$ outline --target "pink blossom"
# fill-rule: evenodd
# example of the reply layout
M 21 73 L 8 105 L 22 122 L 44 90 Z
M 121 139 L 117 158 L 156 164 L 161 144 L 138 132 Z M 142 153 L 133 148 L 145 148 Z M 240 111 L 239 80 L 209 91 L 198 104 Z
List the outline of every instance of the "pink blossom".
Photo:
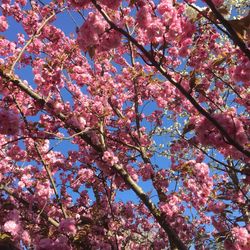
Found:
M 31 238 L 28 231 L 26 230 L 25 229 L 22 233 L 22 240 L 23 240 L 25 244 L 29 244 L 31 242 Z
M 94 172 L 90 169 L 82 168 L 84 169 L 80 169 L 78 173 L 79 177 L 81 177 L 82 180 L 89 182 L 93 182 L 94 180 Z
M 64 106 L 61 102 L 57 101 L 53 103 L 52 102 L 53 108 L 55 111 L 60 113 L 62 110 L 63 112 Z
M 17 134 L 17 133 L 19 129 L 19 120 L 17 115 L 13 112 L 9 110 L 3 109 L 1 109 L 0 112 L 0 132 L 1 134 L 12 135 Z
M 215 127 L 203 117 L 203 118 L 196 120 L 196 124 L 197 140 L 204 145 L 211 145 L 221 150 L 222 154 L 229 154 L 237 159 L 241 157 L 238 151 L 231 148 L 230 144 L 226 143 L 224 139 L 221 134 L 216 127 Z M 228 109 L 227 111 L 219 113 L 214 114 L 212 118 L 216 119 L 227 132 L 233 138 L 239 143 L 243 145 L 247 143 L 248 140 L 244 124 L 240 118 L 236 115 L 236 111 L 233 109 Z
M 188 38 L 186 39 L 183 41 L 182 40 L 181 47 L 179 53 L 180 56 L 184 57 L 188 55 L 190 50 L 189 51 L 189 47 L 192 43 L 192 39 Z
M 109 32 L 107 32 L 100 38 L 102 39 L 101 46 L 106 50 L 107 50 L 119 47 L 119 46 L 121 43 L 121 34 L 118 32 L 113 30 Z
M 235 81 L 241 81 L 245 83 L 249 82 L 250 80 L 250 61 L 246 58 L 242 58 L 242 63 L 241 63 L 237 66 L 233 68 L 233 72 L 232 76 Z
M 174 37 L 178 36 L 177 35 L 182 33 L 183 29 L 180 18 L 178 17 L 176 16 L 178 15 L 174 15 L 172 19 L 171 20 L 170 27 L 169 25 L 170 33 L 169 35 L 174 38 Z
M 139 26 L 139 27 L 143 28 L 147 28 L 148 27 L 152 20 L 152 16 L 150 12 L 150 7 L 146 5 L 139 9 L 139 11 L 137 13 L 136 20 Z
M 68 122 L 69 123 L 73 126 L 79 129 L 84 130 L 86 125 L 86 119 L 83 117 L 79 115 L 80 116 L 75 116 L 75 115 L 71 117 Z
M 129 166 L 127 166 L 127 170 L 132 179 L 136 182 L 137 182 L 139 178 L 137 173 L 135 169 L 133 167 Z
M 108 7 L 112 9 L 117 9 L 120 5 L 122 1 L 120 0 L 103 0 L 102 3 Z
M 76 234 L 77 230 L 76 228 L 76 224 L 75 220 L 71 218 L 66 218 L 68 219 L 65 219 L 60 222 L 59 229 L 63 232 L 69 234 L 74 234 L 72 235 Z
M 246 244 L 250 243 L 250 235 L 247 229 L 242 227 L 235 227 L 233 228 L 232 229 L 232 234 L 235 238 L 235 241 L 239 244 L 243 246 L 248 245 Z
M 38 197 L 39 201 L 43 201 L 44 203 L 48 198 L 49 200 L 50 196 L 54 194 L 54 192 L 52 188 L 51 189 L 49 181 L 44 181 L 46 182 L 38 182 L 36 186 L 36 196 Z
M 142 177 L 142 180 L 145 181 L 151 178 L 154 172 L 152 167 L 151 164 L 150 164 L 146 163 L 148 164 L 143 164 L 140 168 L 139 172 Z
M 103 161 L 104 161 L 112 165 L 116 164 L 117 162 L 118 164 L 118 159 L 115 155 L 114 157 L 114 153 L 111 151 L 105 151 L 103 154 L 103 158 L 102 156 Z
M 171 194 L 169 198 L 168 196 L 168 201 L 165 203 L 160 203 L 160 207 L 161 211 L 169 217 L 171 217 L 178 213 L 180 209 L 179 208 L 178 206 L 180 202 L 180 200 L 177 196 L 173 194 L 172 196 Z
M 0 16 L 0 31 L 3 32 L 7 30 L 8 29 L 8 25 L 7 20 L 5 16 Z
M 147 27 L 147 35 L 150 41 L 157 43 L 157 42 L 161 42 L 162 38 L 165 28 L 162 24 L 162 22 L 158 19 L 154 19 Z
M 21 227 L 20 227 L 19 223 L 15 222 L 17 221 L 12 220 L 8 220 L 3 226 L 3 229 L 7 232 L 11 233 L 14 236 L 18 235 L 20 232 Z
M 171 12 L 173 8 L 173 1 L 171 0 L 161 0 L 160 3 L 159 5 L 158 3 L 157 9 L 161 15 L 162 15 L 167 12 Z
M 68 0 L 70 4 L 74 7 L 83 8 L 87 6 L 91 1 L 92 0 Z
M 99 44 L 99 41 L 100 37 L 104 32 L 107 24 L 106 23 L 103 19 L 103 18 L 98 15 L 94 13 L 90 12 L 87 19 L 84 24 L 80 27 L 78 34 L 78 42 L 80 47 L 84 50 L 85 50 L 90 47 Z
M 39 17 L 38 13 L 37 13 L 33 11 L 32 12 L 28 12 L 28 13 L 29 14 L 24 17 L 23 18 L 22 22 L 24 30 L 28 33 L 26 34 L 32 35 L 33 31 L 34 33 L 37 28 L 38 28 L 39 24 Z

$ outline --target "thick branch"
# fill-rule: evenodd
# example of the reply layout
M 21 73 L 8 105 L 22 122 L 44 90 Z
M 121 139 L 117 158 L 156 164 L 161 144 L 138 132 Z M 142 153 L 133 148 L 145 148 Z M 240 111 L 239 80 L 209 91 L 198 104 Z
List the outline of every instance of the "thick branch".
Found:
M 231 38 L 234 42 L 234 43 L 240 47 L 240 48 L 245 54 L 249 59 L 250 61 L 250 51 L 247 47 L 245 43 L 241 40 L 235 31 L 230 24 L 221 14 L 216 8 L 212 1 L 210 0 L 205 0 L 205 1 L 212 11 L 216 17 L 227 30 L 231 36 L 228 38 Z
M 37 143 L 35 140 L 34 145 L 34 146 L 43 165 L 45 169 L 51 185 L 53 189 L 54 193 L 56 197 L 56 199 L 59 204 L 61 209 L 64 216 L 64 218 L 66 218 L 68 217 L 66 211 L 65 207 L 64 207 L 57 190 L 55 182 L 53 177 L 49 166 L 45 161 L 42 156 Z
M 44 100 L 43 97 L 38 94 L 27 85 L 23 83 L 20 79 L 18 79 L 12 75 L 6 74 L 0 67 L 0 75 L 6 83 L 11 82 L 17 87 L 34 99 L 34 100 L 49 111 L 51 112 L 55 110 L 54 109 L 53 104 Z M 101 152 L 102 150 L 100 146 L 93 144 L 92 140 L 91 139 L 87 134 L 86 132 L 74 127 L 69 123 L 67 121 L 67 116 L 66 116 L 62 113 L 57 112 L 59 113 L 54 113 L 55 116 L 65 123 L 65 128 L 74 130 L 86 143 L 94 148 L 97 152 Z
M 224 33 L 228 35 L 230 38 L 230 35 L 227 31 L 222 28 L 207 15 L 201 10 L 196 6 L 192 4 L 190 4 L 185 0 L 185 1 L 187 4 L 188 5 L 196 11 L 205 18 L 211 22 L 220 30 Z
M 181 250 L 187 250 L 187 248 L 170 225 L 167 222 L 165 217 L 143 191 L 141 187 L 136 183 L 122 166 L 118 164 L 114 164 L 113 167 L 120 175 L 128 186 L 130 186 L 132 189 L 142 201 L 146 206 L 152 214 L 156 220 L 161 226 L 164 229 L 168 236 L 170 241 L 173 242 L 176 247 Z

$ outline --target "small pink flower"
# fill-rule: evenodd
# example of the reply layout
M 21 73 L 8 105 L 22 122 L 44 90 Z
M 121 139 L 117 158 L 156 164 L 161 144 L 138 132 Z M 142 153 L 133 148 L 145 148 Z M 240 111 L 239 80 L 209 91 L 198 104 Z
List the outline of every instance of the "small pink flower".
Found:
M 3 32 L 7 30 L 8 28 L 8 24 L 5 16 L 0 16 L 0 31 Z
M 118 159 L 115 155 L 114 157 L 114 153 L 110 151 L 105 151 L 102 158 L 103 160 L 104 161 L 112 165 L 116 164 L 117 162 L 118 164 Z
M 83 8 L 87 6 L 91 1 L 89 0 L 69 0 L 70 4 L 74 7 Z
M 171 0 L 161 0 L 157 7 L 158 12 L 162 15 L 167 12 L 171 12 L 174 8 L 173 7 L 173 1 Z
M 121 43 L 121 34 L 119 32 L 115 31 L 109 31 L 111 32 L 106 32 L 102 37 L 102 42 L 101 44 L 104 49 L 107 50 L 119 47 L 119 46 Z
M 20 0 L 16 1 L 18 2 L 23 6 L 25 6 L 27 2 L 27 0 Z
M 150 8 L 146 5 L 141 8 L 140 9 L 137 13 L 136 20 L 139 26 L 139 27 L 143 28 L 147 28 L 151 22 L 152 20 L 152 14 L 150 12 Z
M 94 181 L 94 173 L 91 169 L 87 169 L 83 168 L 85 169 L 80 169 L 78 173 L 79 177 L 83 180 L 85 181 L 92 182 Z
M 22 236 L 22 240 L 25 242 L 23 243 L 29 244 L 31 241 L 30 235 L 29 235 L 28 231 L 24 230 L 26 231 L 23 231 Z
M 232 229 L 232 233 L 235 238 L 235 241 L 239 244 L 244 246 L 247 245 L 247 244 L 250 240 L 250 235 L 247 230 L 246 228 L 240 227 L 235 227 Z
M 19 121 L 18 117 L 15 113 L 10 111 L 10 110 L 9 110 L 4 109 L 0 110 L 0 134 L 13 135 L 14 135 L 18 132 L 19 126 Z
M 173 216 L 173 212 L 172 207 L 168 204 L 167 203 L 160 205 L 160 207 L 161 211 L 169 217 L 172 217 Z
M 71 234 L 75 235 L 73 234 L 76 234 L 77 230 L 76 227 L 75 223 L 76 224 L 75 220 L 71 218 L 67 218 L 67 219 L 61 221 L 59 226 L 59 230 L 60 230 L 65 233 Z
M 105 0 L 102 1 L 103 3 L 104 4 L 108 7 L 115 10 L 116 9 L 120 6 L 121 2 L 121 0 L 106 0 L 104 1 Z
M 139 172 L 141 174 L 143 182 L 144 181 L 145 181 L 149 179 L 150 179 L 154 172 L 152 168 L 151 164 L 143 164 L 140 169 Z
M 15 221 L 14 220 L 10 220 L 6 222 L 5 223 L 3 227 L 3 229 L 7 232 L 11 233 L 14 237 L 15 236 L 19 233 L 20 229 L 20 225 Z
M 86 50 L 90 47 L 94 46 L 99 44 L 100 35 L 101 35 L 105 32 L 106 24 L 103 18 L 98 15 L 91 12 L 90 12 L 87 19 L 84 24 L 80 27 L 78 34 L 78 42 L 81 49 Z

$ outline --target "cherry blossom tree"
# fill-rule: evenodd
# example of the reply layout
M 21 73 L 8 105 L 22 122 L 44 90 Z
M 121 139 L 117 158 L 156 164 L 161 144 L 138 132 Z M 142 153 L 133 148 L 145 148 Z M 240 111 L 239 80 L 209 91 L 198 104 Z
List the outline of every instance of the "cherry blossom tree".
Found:
M 64 0 L 53 1 L 33 0 L 1 0 L 0 32 L 0 195 L 0 249 L 126 249 L 218 249 L 245 250 L 250 249 L 250 216 L 249 212 L 250 160 L 250 125 L 248 113 L 250 109 L 250 15 L 248 2 L 243 0 L 186 0 L 182 1 L 168 0 Z M 66 27 L 72 26 L 70 35 L 63 32 Z

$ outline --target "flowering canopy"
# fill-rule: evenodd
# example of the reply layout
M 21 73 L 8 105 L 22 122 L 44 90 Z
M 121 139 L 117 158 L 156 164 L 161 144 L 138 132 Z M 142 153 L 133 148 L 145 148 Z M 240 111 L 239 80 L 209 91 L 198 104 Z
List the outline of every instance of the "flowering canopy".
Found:
M 18 249 L 185 249 L 192 247 L 199 249 L 250 249 L 250 217 L 249 213 L 250 157 L 249 145 L 250 125 L 248 114 L 250 105 L 250 15 L 247 11 L 247 1 L 211 0 L 198 1 L 194 0 L 156 0 L 70 0 L 66 1 L 16 0 L 1 0 L 0 32 L 0 195 L 0 246 Z M 76 26 L 68 36 L 64 32 L 68 22 Z

